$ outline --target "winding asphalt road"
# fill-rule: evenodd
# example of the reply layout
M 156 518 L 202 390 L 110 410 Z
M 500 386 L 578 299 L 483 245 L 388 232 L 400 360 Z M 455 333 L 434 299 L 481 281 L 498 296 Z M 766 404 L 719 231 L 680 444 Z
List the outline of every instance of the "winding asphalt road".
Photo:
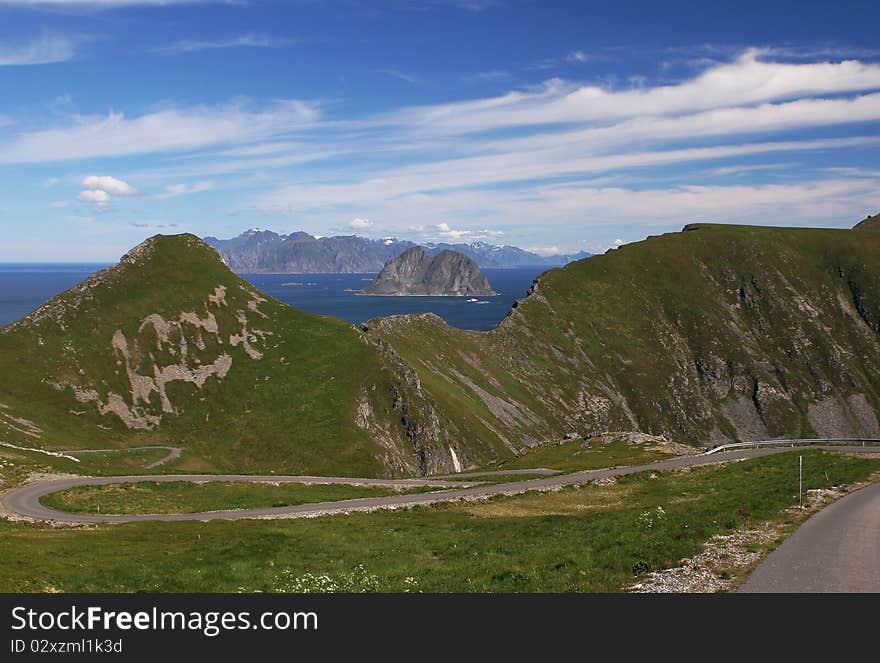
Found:
M 848 495 L 814 514 L 759 565 L 739 588 L 738 592 L 753 593 L 767 592 L 780 593 L 880 592 L 880 484 L 872 484 Z
M 497 495 L 519 494 L 533 490 L 546 491 L 574 485 L 581 485 L 600 478 L 621 476 L 646 471 L 664 471 L 709 465 L 787 452 L 790 448 L 765 448 L 725 452 L 712 455 L 685 456 L 641 465 L 582 471 L 498 484 L 455 483 L 454 488 L 427 493 L 393 495 L 384 497 L 364 498 L 283 507 L 246 509 L 195 513 L 147 515 L 109 515 L 64 513 L 42 505 L 40 499 L 47 495 L 75 487 L 135 482 L 208 481 L 269 483 L 276 482 L 322 483 L 404 487 L 449 487 L 450 483 L 437 478 L 393 480 L 328 477 L 296 477 L 229 475 L 157 475 L 126 477 L 82 477 L 50 481 L 19 487 L 0 496 L 0 503 L 5 511 L 31 519 L 71 523 L 124 523 L 142 521 L 196 521 L 311 517 L 348 512 L 403 508 L 451 501 L 486 498 Z M 877 452 L 870 447 L 829 447 L 829 449 L 852 452 Z M 552 470 L 523 470 L 518 472 L 508 471 L 502 474 L 540 474 Z M 477 477 L 482 473 L 454 475 L 459 478 Z

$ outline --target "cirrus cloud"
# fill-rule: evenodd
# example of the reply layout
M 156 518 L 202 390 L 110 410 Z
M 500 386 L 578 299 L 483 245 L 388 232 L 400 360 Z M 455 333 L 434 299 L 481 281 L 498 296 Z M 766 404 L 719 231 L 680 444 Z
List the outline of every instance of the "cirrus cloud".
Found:
M 282 100 L 259 110 L 252 110 L 241 100 L 220 106 L 200 106 L 185 108 L 171 108 L 129 118 L 123 113 L 112 111 L 105 116 L 74 116 L 69 126 L 25 133 L 10 141 L 0 144 L 0 163 L 35 163 L 201 149 L 210 146 L 255 141 L 296 129 L 301 129 L 317 120 L 318 112 L 314 106 L 297 100 Z
M 250 33 L 225 39 L 209 40 L 181 40 L 155 49 L 155 52 L 170 55 L 211 50 L 235 48 L 274 48 L 289 43 L 289 40 L 275 38 L 267 35 Z
M 165 186 L 164 191 L 154 197 L 158 199 L 167 199 L 209 191 L 215 187 L 214 182 L 205 180 L 191 184 L 179 183 Z
M 12 43 L 0 43 L 0 66 L 18 66 L 39 65 L 63 62 L 73 59 L 76 54 L 77 39 L 66 35 L 48 32 L 44 32 L 42 35 L 27 41 Z

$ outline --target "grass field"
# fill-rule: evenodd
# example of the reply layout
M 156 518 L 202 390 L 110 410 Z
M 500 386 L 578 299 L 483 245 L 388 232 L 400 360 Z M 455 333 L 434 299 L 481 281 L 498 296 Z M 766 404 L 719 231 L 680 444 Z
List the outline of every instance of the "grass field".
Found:
M 292 520 L 221 522 L 142 523 L 84 528 L 61 528 L 0 521 L 0 591 L 161 591 L 165 592 L 274 591 L 462 591 L 515 592 L 618 591 L 630 585 L 643 572 L 675 565 L 680 559 L 694 555 L 711 536 L 768 522 L 797 522 L 798 516 L 781 511 L 797 504 L 797 456 L 804 455 L 805 488 L 821 488 L 861 481 L 880 469 L 880 461 L 815 450 L 776 455 L 684 472 L 628 475 L 613 485 L 592 485 L 549 493 L 538 493 L 398 511 Z
M 16 485 L 25 479 L 30 473 L 54 473 L 75 474 L 87 476 L 118 476 L 159 472 L 170 467 L 164 466 L 151 470 L 145 469 L 148 465 L 168 455 L 168 451 L 161 449 L 147 449 L 115 450 L 105 453 L 90 453 L 77 455 L 79 462 L 67 458 L 51 456 L 38 452 L 0 446 L 0 489 Z
M 539 468 L 554 469 L 567 472 L 611 467 L 621 465 L 636 465 L 669 458 L 672 454 L 647 448 L 643 445 L 630 445 L 622 441 L 616 441 L 603 445 L 596 439 L 586 446 L 584 440 L 578 439 L 564 442 L 557 445 L 544 445 L 530 450 L 518 457 L 492 466 L 494 470 Z
M 309 503 L 384 496 L 418 491 L 389 488 L 338 484 L 310 485 L 296 483 L 264 484 L 241 482 L 140 482 L 135 483 L 80 487 L 46 496 L 40 501 L 47 506 L 68 512 L 114 514 L 164 514 L 200 512 L 222 510 L 291 506 Z

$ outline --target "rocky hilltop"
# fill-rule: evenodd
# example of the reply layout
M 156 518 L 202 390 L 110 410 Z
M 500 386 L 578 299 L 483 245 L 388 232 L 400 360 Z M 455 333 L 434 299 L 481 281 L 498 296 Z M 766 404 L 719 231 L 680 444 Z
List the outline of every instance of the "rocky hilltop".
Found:
M 414 242 L 392 238 L 374 240 L 356 236 L 315 237 L 304 232 L 282 235 L 266 230 L 250 230 L 235 238 L 222 240 L 214 237 L 206 237 L 205 241 L 219 251 L 230 268 L 237 273 L 377 273 L 389 261 L 415 246 Z M 482 268 L 545 267 L 559 266 L 590 256 L 586 252 L 570 255 L 541 256 L 516 247 L 491 245 L 484 242 L 469 243 L 431 243 L 422 245 L 427 254 L 435 255 L 445 250 L 452 250 L 470 257 Z
M 490 296 L 495 294 L 485 276 L 480 270 L 476 262 L 463 254 L 447 250 L 441 252 L 434 256 L 430 256 L 420 247 L 413 247 L 398 257 L 391 260 L 385 265 L 376 279 L 364 290 L 364 294 L 391 296 Z

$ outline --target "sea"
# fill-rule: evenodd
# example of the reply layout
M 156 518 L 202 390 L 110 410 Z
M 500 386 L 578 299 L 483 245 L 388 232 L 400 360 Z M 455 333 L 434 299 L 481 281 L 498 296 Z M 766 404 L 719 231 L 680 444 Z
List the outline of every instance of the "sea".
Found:
M 376 274 L 246 274 L 240 275 L 266 293 L 296 308 L 318 314 L 332 316 L 359 324 L 376 317 L 427 312 L 435 313 L 452 326 L 463 329 L 484 331 L 494 328 L 507 314 L 515 300 L 523 297 L 534 280 L 545 267 L 505 269 L 482 269 L 497 294 L 492 297 L 382 297 L 360 295 L 360 291 L 375 278 Z M 107 265 L 78 263 L 72 264 L 0 263 L 0 327 L 14 322 L 37 308 L 50 298 L 66 290 Z

